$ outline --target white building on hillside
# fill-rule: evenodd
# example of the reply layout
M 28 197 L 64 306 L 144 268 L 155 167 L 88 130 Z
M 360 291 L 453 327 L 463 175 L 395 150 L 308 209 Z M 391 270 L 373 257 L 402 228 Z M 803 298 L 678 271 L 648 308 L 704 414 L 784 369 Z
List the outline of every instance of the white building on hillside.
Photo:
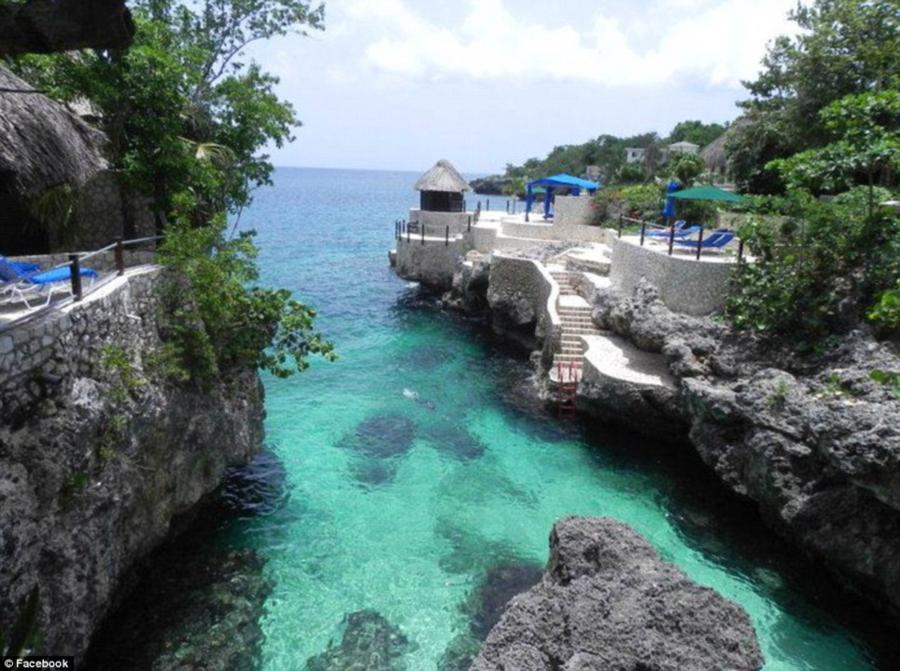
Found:
M 625 149 L 626 155 L 626 162 L 628 163 L 643 162 L 644 160 L 646 150 L 645 148 L 629 147 Z

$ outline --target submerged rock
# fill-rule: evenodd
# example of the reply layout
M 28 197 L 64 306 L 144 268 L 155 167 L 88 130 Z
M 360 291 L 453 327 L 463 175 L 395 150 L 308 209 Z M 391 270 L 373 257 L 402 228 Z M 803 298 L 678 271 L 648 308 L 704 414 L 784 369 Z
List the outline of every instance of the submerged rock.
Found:
M 484 455 L 486 448 L 485 444 L 479 439 L 473 436 L 463 428 L 446 423 L 439 423 L 429 429 L 426 435 L 429 442 L 433 444 L 439 451 L 451 455 L 460 460 L 466 461 L 479 458 Z
M 472 613 L 471 626 L 472 631 L 479 640 L 483 640 L 499 621 L 508 604 L 512 598 L 528 589 L 540 581 L 543 570 L 538 566 L 525 563 L 505 562 L 490 567 L 474 595 L 475 608 Z
M 392 414 L 370 416 L 358 425 L 354 433 L 343 440 L 341 445 L 355 451 L 364 456 L 375 458 L 391 458 L 402 454 L 409 450 L 415 435 L 415 422 L 401 415 Z
M 261 668 L 258 648 L 263 638 L 260 620 L 271 585 L 263 576 L 264 560 L 252 550 L 244 549 L 234 552 L 208 551 L 209 546 L 178 547 L 183 541 L 175 540 L 150 557 L 147 563 L 148 569 L 131 595 L 100 631 L 97 640 L 91 649 L 85 669 L 151 669 L 155 671 L 175 671 L 191 668 L 251 671 Z
M 393 481 L 398 465 L 397 460 L 410 449 L 416 434 L 416 426 L 413 421 L 401 415 L 393 414 L 371 416 L 359 424 L 354 432 L 341 441 L 340 446 L 354 451 L 358 458 L 350 467 L 355 479 L 365 486 L 377 486 Z
M 342 624 L 344 629 L 340 643 L 331 641 L 324 652 L 307 660 L 305 667 L 306 671 L 403 671 L 408 668 L 404 656 L 417 647 L 409 640 L 399 627 L 391 623 L 382 615 L 376 611 L 366 609 L 347 614 Z
M 678 567 L 662 561 L 649 543 L 627 526 L 607 518 L 571 518 L 556 523 L 550 537 L 551 558 L 541 583 L 513 599 L 497 625 L 491 631 L 471 669 L 475 671 L 553 671 L 559 669 L 586 671 L 707 671 L 711 669 L 729 669 L 733 671 L 756 671 L 764 664 L 754 631 L 744 609 L 690 580 Z

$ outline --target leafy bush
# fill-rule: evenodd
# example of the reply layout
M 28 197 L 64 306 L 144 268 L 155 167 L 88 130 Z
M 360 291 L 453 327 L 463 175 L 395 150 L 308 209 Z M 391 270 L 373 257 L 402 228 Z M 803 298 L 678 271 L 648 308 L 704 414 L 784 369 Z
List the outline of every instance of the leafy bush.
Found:
M 173 308 L 169 320 L 167 352 L 163 354 L 163 363 L 171 368 L 173 360 L 179 361 L 192 379 L 204 384 L 223 371 L 244 366 L 260 367 L 278 377 L 287 377 L 308 367 L 308 357 L 314 353 L 334 361 L 333 345 L 312 328 L 316 311 L 292 298 L 289 290 L 265 288 L 255 285 L 258 275 L 255 259 L 258 252 L 252 242 L 253 232 L 243 232 L 230 239 L 226 237 L 224 217 L 216 217 L 211 225 L 193 228 L 181 220 L 171 226 L 159 251 L 160 262 L 178 272 L 177 277 L 186 279 L 189 301 L 184 300 L 185 286 L 175 279 L 170 288 Z
M 828 335 L 844 332 L 857 324 L 883 292 L 893 286 L 900 271 L 900 219 L 886 208 L 879 209 L 871 217 L 867 215 L 868 189 L 858 188 L 823 203 L 801 193 L 780 201 L 782 218 L 754 216 L 738 232 L 756 258 L 756 263 L 746 264 L 734 276 L 726 308 L 727 314 L 737 327 L 753 329 L 792 339 L 811 348 Z M 758 201 L 760 209 L 772 210 L 773 201 Z
M 654 220 L 660 216 L 662 205 L 662 188 L 655 184 L 642 184 L 617 187 L 609 187 L 599 190 L 595 197 L 598 216 L 605 219 L 617 218 L 620 214 L 635 218 Z

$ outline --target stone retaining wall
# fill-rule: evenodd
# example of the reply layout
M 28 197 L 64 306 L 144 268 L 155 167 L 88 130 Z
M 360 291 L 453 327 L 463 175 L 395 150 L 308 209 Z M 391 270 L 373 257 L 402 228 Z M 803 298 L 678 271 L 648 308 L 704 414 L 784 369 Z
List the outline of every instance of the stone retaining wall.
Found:
M 465 237 L 451 238 L 448 245 L 443 238 L 426 238 L 423 245 L 421 237 L 411 236 L 408 242 L 406 237 L 396 238 L 396 272 L 403 278 L 418 281 L 430 286 L 446 289 L 452 285 L 453 274 L 459 261 L 472 246 Z
M 155 291 L 161 269 L 155 266 L 144 266 L 131 270 L 88 295 L 84 299 L 50 311 L 42 317 L 0 334 L 0 414 L 11 416 L 20 408 L 25 407 L 43 395 L 47 384 L 56 384 L 56 378 L 71 376 L 98 376 L 103 347 L 113 342 L 129 344 L 137 350 L 153 350 L 158 346 L 155 324 L 159 316 L 158 299 Z
M 548 366 L 553 353 L 559 349 L 562 332 L 561 320 L 555 307 L 559 296 L 559 286 L 541 263 L 531 259 L 494 253 L 491 263 L 488 290 L 488 301 L 495 315 L 501 315 L 509 324 L 498 324 L 502 329 L 526 327 L 534 323 L 534 334 L 543 345 L 543 357 Z
M 415 222 L 426 225 L 426 235 L 437 236 L 443 235 L 447 226 L 451 235 L 467 232 L 470 217 L 474 219 L 473 213 L 467 212 L 438 212 L 422 210 L 417 208 L 412 208 L 409 212 L 409 223 Z
M 724 308 L 728 284 L 736 264 L 726 259 L 718 259 L 714 261 L 697 261 L 692 254 L 682 252 L 669 256 L 663 251 L 657 251 L 627 238 L 613 240 L 610 277 L 614 285 L 625 293 L 631 293 L 643 277 L 659 290 L 661 300 L 672 311 L 701 316 L 720 311 Z

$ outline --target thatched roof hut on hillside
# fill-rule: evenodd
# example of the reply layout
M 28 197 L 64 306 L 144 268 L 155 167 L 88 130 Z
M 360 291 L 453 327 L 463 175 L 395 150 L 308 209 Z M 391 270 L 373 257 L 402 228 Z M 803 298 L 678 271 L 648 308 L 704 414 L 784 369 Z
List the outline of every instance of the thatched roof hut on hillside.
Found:
M 66 185 L 79 188 L 108 167 L 103 152 L 106 140 L 104 135 L 86 124 L 60 104 L 37 92 L 26 82 L 0 66 L 0 253 L 10 253 L 42 247 L 40 227 L 33 220 L 28 204 L 55 187 Z
M 464 212 L 464 205 L 463 192 L 470 190 L 469 184 L 449 161 L 441 159 L 434 166 L 420 177 L 416 183 L 414 188 L 420 192 L 420 208 L 425 211 L 448 212 Z

